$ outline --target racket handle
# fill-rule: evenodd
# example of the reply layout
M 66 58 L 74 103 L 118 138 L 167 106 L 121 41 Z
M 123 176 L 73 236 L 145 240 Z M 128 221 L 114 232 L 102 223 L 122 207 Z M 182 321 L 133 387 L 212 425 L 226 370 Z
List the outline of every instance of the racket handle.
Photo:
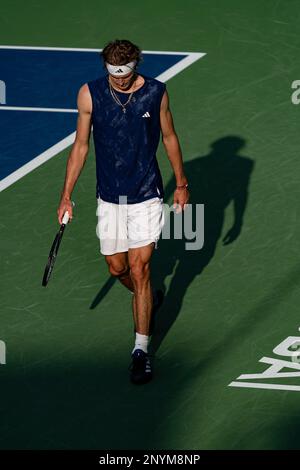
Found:
M 68 223 L 69 219 L 69 215 L 68 211 L 66 211 L 62 219 L 62 224 L 66 225 Z
M 62 224 L 66 225 L 68 223 L 69 219 L 69 215 L 68 211 L 66 211 L 62 219 Z M 75 205 L 75 202 L 73 201 L 71 201 L 72 207 L 76 206 Z

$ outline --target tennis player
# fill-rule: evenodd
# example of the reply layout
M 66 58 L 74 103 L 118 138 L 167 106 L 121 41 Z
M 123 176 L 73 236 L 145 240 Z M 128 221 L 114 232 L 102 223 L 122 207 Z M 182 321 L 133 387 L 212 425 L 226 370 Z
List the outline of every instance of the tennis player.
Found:
M 188 184 L 184 172 L 180 145 L 174 128 L 165 83 L 138 73 L 137 68 L 142 56 L 140 48 L 127 40 L 116 40 L 107 44 L 102 53 L 106 75 L 83 85 L 78 92 L 78 117 L 76 138 L 68 159 L 64 186 L 58 211 L 59 224 L 67 209 L 72 220 L 73 209 L 71 203 L 71 194 L 85 162 L 88 153 L 91 128 L 92 124 L 96 158 L 96 173 L 97 181 L 96 192 L 98 204 L 98 222 L 97 231 L 100 241 L 100 251 L 105 257 L 110 273 L 117 278 L 133 295 L 132 305 L 135 328 L 135 343 L 132 353 L 131 381 L 136 384 L 147 383 L 152 377 L 152 367 L 147 350 L 150 335 L 151 319 L 163 300 L 162 291 L 153 292 L 150 277 L 150 260 L 159 239 L 164 222 L 163 200 L 164 196 L 163 182 L 156 157 L 156 153 L 161 133 L 164 146 L 175 175 L 177 185 L 174 189 L 174 203 L 177 211 L 183 210 L 189 199 Z

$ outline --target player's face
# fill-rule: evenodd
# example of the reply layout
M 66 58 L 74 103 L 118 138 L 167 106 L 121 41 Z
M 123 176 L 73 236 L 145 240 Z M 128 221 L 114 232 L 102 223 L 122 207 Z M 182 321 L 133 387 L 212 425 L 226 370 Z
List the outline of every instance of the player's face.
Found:
M 130 72 L 130 73 L 126 75 L 121 77 L 117 77 L 111 74 L 110 75 L 110 79 L 112 83 L 113 86 L 122 90 L 126 90 L 130 88 L 134 80 L 134 72 Z

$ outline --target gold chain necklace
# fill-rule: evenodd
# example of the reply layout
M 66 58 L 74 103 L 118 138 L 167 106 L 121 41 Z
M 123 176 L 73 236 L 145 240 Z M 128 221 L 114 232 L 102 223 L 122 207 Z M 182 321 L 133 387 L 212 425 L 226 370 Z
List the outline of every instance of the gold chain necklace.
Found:
M 109 86 L 111 95 L 115 102 L 122 107 L 123 113 L 126 113 L 126 106 L 130 101 L 134 92 L 134 89 L 130 94 L 128 100 L 124 103 L 121 102 L 119 98 L 116 94 L 115 91 L 112 86 L 109 80 Z

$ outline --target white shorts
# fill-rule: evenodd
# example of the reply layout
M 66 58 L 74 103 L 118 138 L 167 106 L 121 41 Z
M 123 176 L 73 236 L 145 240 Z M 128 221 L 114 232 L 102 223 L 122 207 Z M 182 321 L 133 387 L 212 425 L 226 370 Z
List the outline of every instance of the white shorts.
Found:
M 110 255 L 121 252 L 125 252 L 129 249 L 148 245 L 153 242 L 155 243 L 155 250 L 165 221 L 163 199 L 155 197 L 139 203 L 129 204 L 118 204 L 104 201 L 99 196 L 97 212 L 98 220 L 96 233 L 100 241 L 100 252 L 104 255 Z

